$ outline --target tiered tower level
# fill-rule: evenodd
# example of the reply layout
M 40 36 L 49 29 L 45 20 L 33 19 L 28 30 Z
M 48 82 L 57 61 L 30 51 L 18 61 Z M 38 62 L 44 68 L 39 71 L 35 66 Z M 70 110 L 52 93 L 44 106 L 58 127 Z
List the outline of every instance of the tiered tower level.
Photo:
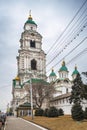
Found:
M 19 55 L 17 56 L 17 60 L 18 74 L 17 74 L 20 79 L 21 84 L 25 82 L 30 79 L 31 75 L 33 79 L 34 78 L 41 78 L 45 80 L 46 80 L 46 55 L 42 49 L 42 38 L 41 34 L 37 32 L 37 24 L 34 22 L 32 17 L 30 13 L 28 19 L 25 23 L 24 26 L 24 30 L 21 35 L 20 44 Z

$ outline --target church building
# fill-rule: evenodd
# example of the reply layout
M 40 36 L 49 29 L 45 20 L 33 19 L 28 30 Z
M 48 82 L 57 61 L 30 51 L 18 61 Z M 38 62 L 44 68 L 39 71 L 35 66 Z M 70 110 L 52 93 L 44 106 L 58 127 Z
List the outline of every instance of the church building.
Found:
M 44 51 L 42 49 L 42 38 L 41 34 L 37 31 L 37 25 L 35 21 L 34 22 L 30 12 L 30 14 L 28 18 L 24 24 L 23 32 L 21 34 L 20 43 L 20 47 L 18 51 L 17 62 L 17 74 L 16 78 L 13 79 L 12 84 L 12 101 L 11 103 L 13 110 L 14 115 L 18 114 L 19 116 L 23 115 L 27 115 L 30 113 L 31 113 L 31 94 L 29 90 L 30 85 L 31 81 L 35 83 L 42 82 L 42 81 L 46 83 L 47 83 L 46 68 L 46 55 Z M 55 73 L 53 68 L 48 78 L 49 78 L 49 83 L 54 83 L 55 90 L 56 90 L 54 94 L 53 93 L 53 98 L 49 101 L 50 106 L 54 106 L 59 109 L 60 108 L 62 108 L 64 112 L 64 114 L 71 114 L 71 108 L 72 104 L 69 103 L 69 98 L 71 94 L 72 81 L 75 79 L 77 74 L 79 73 L 76 66 L 75 65 L 75 69 L 72 74 L 72 80 L 69 79 L 69 71 L 66 65 L 65 60 L 64 62 L 63 60 L 62 65 L 58 71 L 58 77 Z M 44 109 L 48 106 L 46 106 L 47 102 L 45 102 L 43 106 L 43 110 Z M 34 100 L 33 102 L 33 103 L 35 107 Z M 30 111 L 29 110 L 30 108 Z

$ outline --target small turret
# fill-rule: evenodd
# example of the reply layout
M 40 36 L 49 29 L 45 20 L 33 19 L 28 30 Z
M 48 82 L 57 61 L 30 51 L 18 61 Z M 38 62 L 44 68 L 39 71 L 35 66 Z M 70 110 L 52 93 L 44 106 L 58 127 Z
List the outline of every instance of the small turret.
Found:
M 75 64 L 75 68 L 72 74 L 73 81 L 76 77 L 78 73 L 79 75 L 78 69 L 77 71 L 77 66 Z
M 33 20 L 31 13 L 31 10 L 29 13 L 28 19 L 25 23 L 24 26 L 24 30 L 32 30 L 36 31 L 37 27 L 37 25 Z
M 14 80 L 13 78 L 13 87 L 15 88 L 19 88 L 20 86 L 20 80 L 19 76 L 16 76 Z
M 52 70 L 49 76 L 49 80 L 50 82 L 55 81 L 57 76 L 56 75 L 53 68 L 52 69 Z
M 62 63 L 62 67 L 58 70 L 60 71 L 64 71 L 68 72 L 68 70 L 65 64 L 65 61 L 63 61 Z
M 59 78 L 62 79 L 68 78 L 68 72 L 69 72 L 67 68 L 64 60 L 63 59 L 62 66 L 59 70 Z

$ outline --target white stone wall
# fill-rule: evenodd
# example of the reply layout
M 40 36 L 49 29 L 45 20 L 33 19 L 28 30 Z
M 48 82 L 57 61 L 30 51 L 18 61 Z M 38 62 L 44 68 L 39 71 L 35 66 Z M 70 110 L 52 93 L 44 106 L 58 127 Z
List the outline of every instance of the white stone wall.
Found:
M 62 108 L 64 112 L 65 115 L 71 115 L 71 110 L 72 104 L 69 103 L 69 97 L 61 99 L 59 99 L 50 103 L 51 106 L 54 106 L 58 109 Z

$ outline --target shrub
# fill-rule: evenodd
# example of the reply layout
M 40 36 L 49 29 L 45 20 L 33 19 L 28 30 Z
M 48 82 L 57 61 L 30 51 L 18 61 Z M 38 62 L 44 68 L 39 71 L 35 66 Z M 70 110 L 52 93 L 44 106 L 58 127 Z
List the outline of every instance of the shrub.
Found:
M 48 110 L 50 109 L 46 108 L 44 111 L 43 116 L 46 116 L 47 118 L 48 114 Z
M 82 106 L 78 103 L 77 103 L 73 105 L 71 110 L 72 116 L 73 119 L 77 121 L 80 121 L 84 119 L 84 113 L 82 109 Z
M 47 113 L 47 116 L 50 117 L 58 117 L 58 109 L 55 107 L 50 107 L 50 108 Z
M 37 109 L 35 112 L 35 116 L 43 116 L 44 110 L 42 109 Z
M 60 116 L 64 115 L 64 113 L 63 109 L 60 108 L 58 111 L 58 115 Z

